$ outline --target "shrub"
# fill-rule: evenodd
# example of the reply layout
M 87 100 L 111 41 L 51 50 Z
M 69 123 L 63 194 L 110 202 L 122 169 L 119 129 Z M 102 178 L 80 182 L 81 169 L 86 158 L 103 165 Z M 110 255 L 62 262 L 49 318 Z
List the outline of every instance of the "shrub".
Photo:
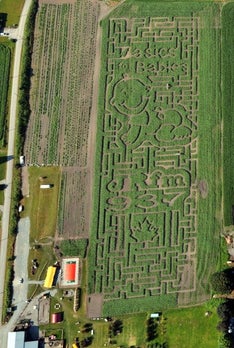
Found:
M 227 301 L 222 303 L 217 307 L 217 313 L 219 317 L 223 320 L 227 320 L 231 317 L 232 313 L 232 303 L 229 302 L 231 301 Z
M 232 336 L 228 334 L 224 334 L 224 335 L 220 337 L 219 344 L 219 348 L 233 348 L 234 346 L 234 344 Z
M 221 294 L 229 293 L 233 290 L 234 286 L 233 277 L 230 269 L 228 269 L 223 271 L 214 273 L 211 277 L 211 284 L 214 291 Z
M 222 331 L 220 332 L 226 333 L 228 331 L 229 321 L 224 320 L 220 322 L 219 322 L 217 326 L 217 330 Z
M 67 256 L 79 256 L 83 258 L 87 257 L 86 256 L 88 244 L 88 239 L 78 239 L 76 240 L 65 240 L 61 242 L 60 247 L 62 251 L 63 254 Z

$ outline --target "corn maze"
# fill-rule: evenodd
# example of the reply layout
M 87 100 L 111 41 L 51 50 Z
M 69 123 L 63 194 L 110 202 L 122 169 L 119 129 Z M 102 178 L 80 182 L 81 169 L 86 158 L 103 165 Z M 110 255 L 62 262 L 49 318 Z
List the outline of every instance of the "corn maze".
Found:
M 131 312 L 135 301 L 139 300 L 138 311 L 162 306 L 160 299 L 164 299 L 164 306 L 177 304 L 179 293 L 184 294 L 188 297 L 197 290 L 197 261 L 198 175 L 198 139 L 200 87 L 200 16 L 192 12 L 182 15 L 164 16 L 156 15 L 142 16 L 140 12 L 139 17 L 127 18 L 123 15 L 110 17 L 103 26 L 103 39 L 106 43 L 103 47 L 103 54 L 106 58 L 103 64 L 103 76 L 105 73 L 105 88 L 100 97 L 100 125 L 98 131 L 99 148 L 97 155 L 96 179 L 100 181 L 94 208 L 96 217 L 94 223 L 91 237 L 89 287 L 90 299 L 90 313 L 93 313 L 92 295 L 103 294 L 104 306 L 104 314 L 111 314 L 119 307 L 117 312 Z M 112 305 L 116 300 L 117 306 Z

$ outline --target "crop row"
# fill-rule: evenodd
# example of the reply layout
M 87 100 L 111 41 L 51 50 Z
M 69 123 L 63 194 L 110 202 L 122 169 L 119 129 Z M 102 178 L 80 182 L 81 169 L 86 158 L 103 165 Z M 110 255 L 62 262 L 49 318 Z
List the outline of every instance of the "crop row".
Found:
M 0 82 L 0 142 L 2 142 L 4 138 L 6 119 L 7 108 L 6 110 L 7 103 L 7 99 L 9 79 L 9 71 L 10 65 L 11 53 L 9 48 L 2 44 L 0 44 L 0 77 L 1 75 Z
M 57 229 L 60 236 L 66 239 L 79 236 L 80 237 L 88 237 L 88 229 L 87 204 L 87 170 L 77 170 L 65 169 L 62 173 L 61 183 L 59 197 L 59 207 L 57 223 Z
M 88 1 L 81 1 L 74 4 L 54 5 L 44 4 L 40 6 L 37 22 L 33 58 L 33 71 L 31 100 L 32 108 L 32 113 L 26 141 L 26 150 L 28 163 L 36 163 L 85 166 L 87 162 L 87 148 L 92 96 L 93 71 L 95 55 L 95 39 L 98 11 L 97 7 Z

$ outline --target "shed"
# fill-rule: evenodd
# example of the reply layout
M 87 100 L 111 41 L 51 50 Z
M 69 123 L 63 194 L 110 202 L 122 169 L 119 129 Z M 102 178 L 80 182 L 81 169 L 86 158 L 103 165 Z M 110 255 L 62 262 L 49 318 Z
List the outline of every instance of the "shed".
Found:
M 53 313 L 51 316 L 51 323 L 58 323 L 63 321 L 63 312 L 59 312 L 57 313 Z

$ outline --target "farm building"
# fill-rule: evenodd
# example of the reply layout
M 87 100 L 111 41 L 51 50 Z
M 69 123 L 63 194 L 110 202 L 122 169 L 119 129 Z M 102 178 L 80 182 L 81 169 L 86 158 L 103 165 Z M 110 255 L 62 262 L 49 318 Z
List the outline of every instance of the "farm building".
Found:
M 79 258 L 64 258 L 62 262 L 61 274 L 60 287 L 77 287 L 80 281 L 80 262 Z
M 57 313 L 52 313 L 51 318 L 51 323 L 58 323 L 63 321 L 63 312 L 59 312 Z
M 53 286 L 54 278 L 55 278 L 56 270 L 57 268 L 54 266 L 49 266 L 47 270 L 47 274 L 44 282 L 44 287 L 49 289 L 50 288 Z
M 25 342 L 25 332 L 23 331 L 18 331 L 16 332 L 9 332 L 8 335 L 8 343 L 7 348 L 38 348 L 38 341 L 33 341 Z

